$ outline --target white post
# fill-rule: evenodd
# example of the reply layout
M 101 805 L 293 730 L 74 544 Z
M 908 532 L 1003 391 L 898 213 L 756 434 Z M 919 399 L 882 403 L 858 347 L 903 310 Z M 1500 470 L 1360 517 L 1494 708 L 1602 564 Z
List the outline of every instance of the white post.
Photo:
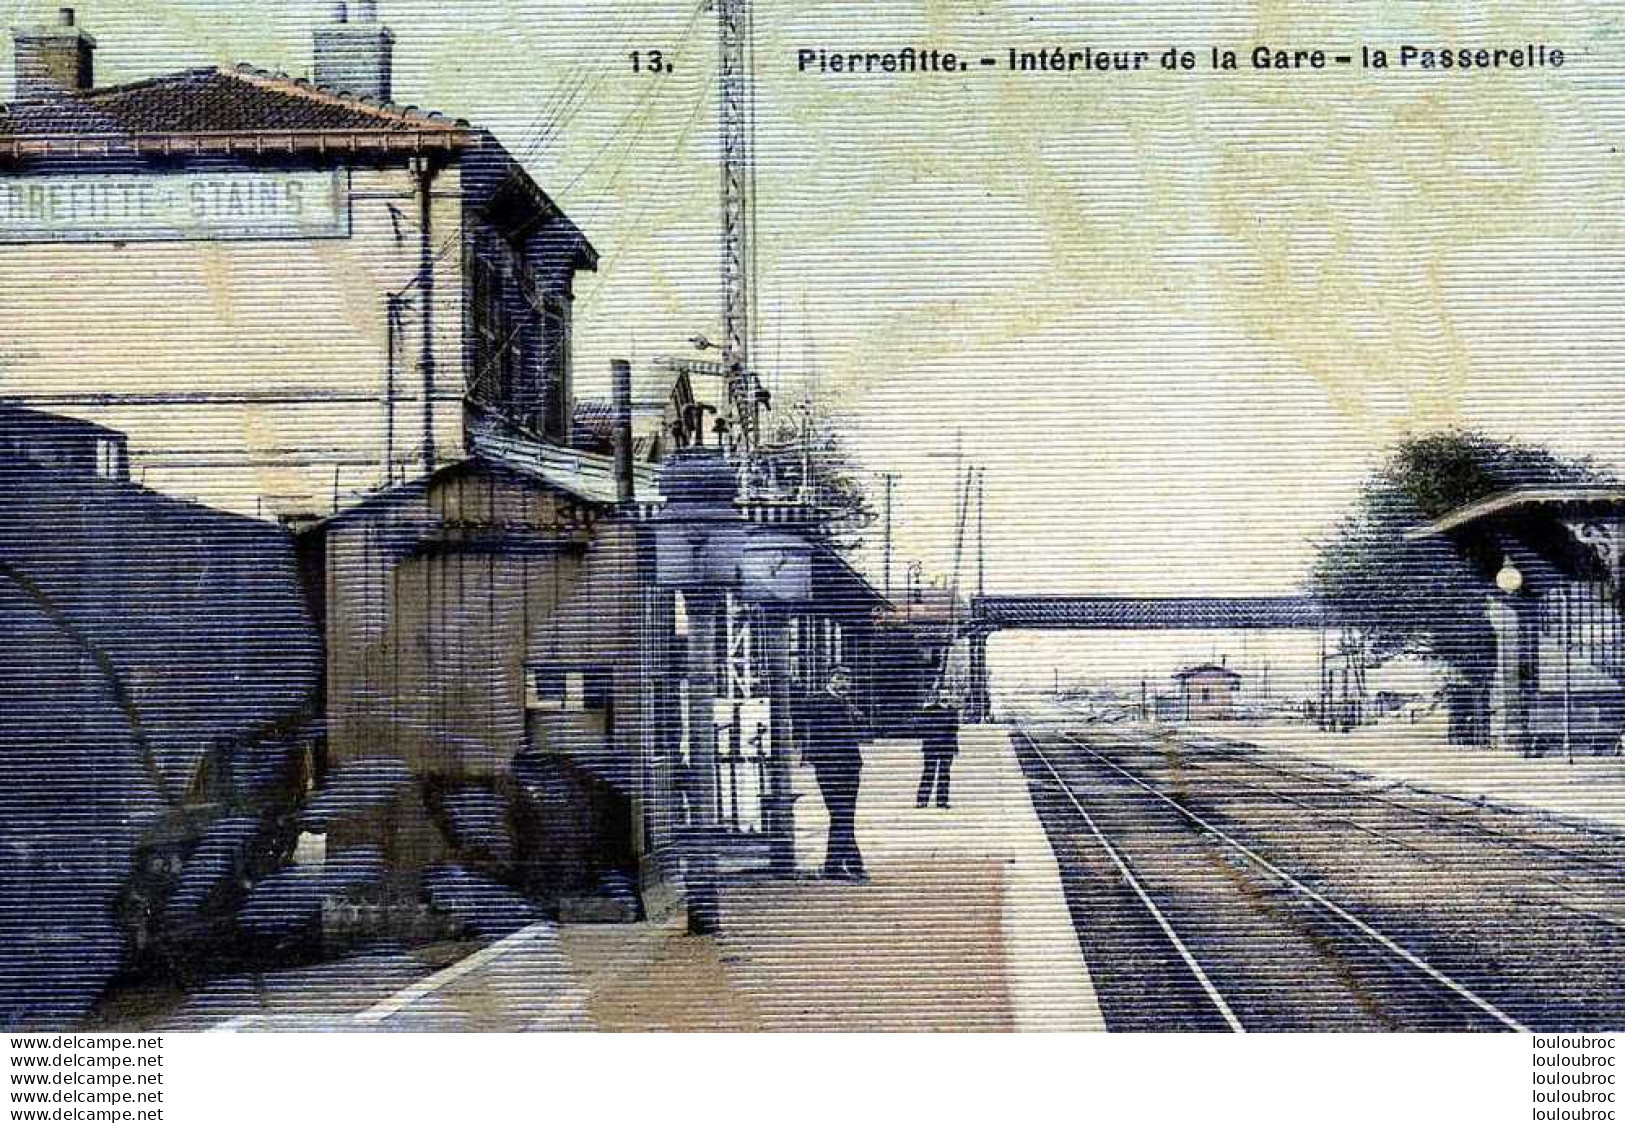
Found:
M 1569 764 L 1573 765 L 1572 724 L 1572 658 L 1569 589 L 1559 589 L 1562 616 L 1561 633 L 1563 648 L 1564 680 L 1564 728 L 1563 737 L 1566 756 Z

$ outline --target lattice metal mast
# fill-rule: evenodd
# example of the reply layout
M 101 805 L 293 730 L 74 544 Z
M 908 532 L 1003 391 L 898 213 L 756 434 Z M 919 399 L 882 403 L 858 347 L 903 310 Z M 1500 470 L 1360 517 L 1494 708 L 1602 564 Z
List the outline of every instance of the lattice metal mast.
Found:
M 722 363 L 726 379 L 725 410 L 736 448 L 748 454 L 758 447 L 760 405 L 756 378 L 751 367 L 751 347 L 756 315 L 754 224 L 755 210 L 753 27 L 751 0 L 714 0 L 719 26 L 719 55 L 722 241 L 721 272 L 723 307 Z

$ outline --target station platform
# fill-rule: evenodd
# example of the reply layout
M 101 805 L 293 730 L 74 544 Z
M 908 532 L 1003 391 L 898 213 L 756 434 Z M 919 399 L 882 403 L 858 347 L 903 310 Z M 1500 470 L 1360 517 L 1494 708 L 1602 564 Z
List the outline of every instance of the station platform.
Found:
M 705 939 L 686 935 L 684 914 L 640 924 L 536 924 L 437 969 L 413 971 L 402 955 L 376 963 L 334 963 L 197 995 L 168 1027 L 236 1031 L 1069 1031 L 1102 1030 L 1105 1026 L 1064 898 L 1058 868 L 1007 733 L 998 727 L 966 727 L 954 767 L 951 809 L 915 807 L 921 755 L 917 741 L 883 741 L 866 744 L 857 829 L 870 878 L 862 885 L 819 878 L 827 822 L 811 768 L 796 768 L 798 856 L 805 867 L 794 877 L 734 879 L 723 888 L 721 935 Z
M 588 1026 L 605 1030 L 967 1031 L 1096 1031 L 1105 1027 L 1068 912 L 1052 850 L 1034 810 L 1007 732 L 995 727 L 966 727 L 954 769 L 950 809 L 915 807 L 921 757 L 917 741 L 880 741 L 866 745 L 857 830 L 870 881 L 858 884 L 819 879 L 827 822 L 811 769 L 797 768 L 797 852 L 804 867 L 798 880 L 765 880 L 728 886 L 722 900 L 723 935 L 711 941 L 682 936 L 680 920 L 657 934 L 576 926 L 561 930 L 561 950 L 586 983 L 582 1013 Z

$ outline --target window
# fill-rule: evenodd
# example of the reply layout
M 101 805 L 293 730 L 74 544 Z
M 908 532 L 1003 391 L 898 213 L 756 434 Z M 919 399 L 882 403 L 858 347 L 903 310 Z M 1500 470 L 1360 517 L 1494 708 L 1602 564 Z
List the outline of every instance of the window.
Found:
M 677 638 L 687 638 L 690 633 L 690 623 L 686 599 L 682 593 L 679 591 L 674 594 L 674 633 Z
M 108 479 L 117 479 L 123 476 L 121 443 L 115 439 L 99 438 L 95 443 L 96 464 L 95 471 L 97 476 Z
M 603 711 L 609 708 L 612 685 L 610 674 L 603 669 L 580 669 L 553 665 L 532 668 L 527 675 L 526 707 L 532 709 L 565 712 Z
M 788 622 L 786 641 L 788 652 L 789 675 L 791 682 L 799 684 L 805 682 L 807 676 L 805 658 L 804 629 L 804 618 L 800 616 L 791 616 Z
M 468 393 L 472 399 L 503 410 L 513 406 L 522 363 L 522 332 L 512 307 L 515 283 L 506 264 L 491 255 L 477 251 L 472 254 L 470 266 L 471 296 L 472 357 L 473 365 L 469 378 Z
M 542 319 L 541 377 L 543 384 L 543 413 L 540 426 L 545 436 L 562 441 L 567 436 L 572 406 L 570 400 L 570 326 L 568 314 L 562 302 L 548 299 Z

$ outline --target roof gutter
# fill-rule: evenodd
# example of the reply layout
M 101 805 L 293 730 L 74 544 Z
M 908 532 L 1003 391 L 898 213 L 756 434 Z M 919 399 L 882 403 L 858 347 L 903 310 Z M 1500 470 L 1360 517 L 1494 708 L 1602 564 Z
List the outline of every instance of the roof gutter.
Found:
M 307 153 L 402 152 L 411 154 L 462 150 L 471 143 L 468 132 L 460 130 L 393 131 L 387 130 L 343 130 L 297 131 L 257 131 L 112 134 L 35 134 L 23 136 L 0 136 L 0 158 L 23 159 L 57 156 L 104 156 L 126 154 L 171 156 L 228 153 Z

